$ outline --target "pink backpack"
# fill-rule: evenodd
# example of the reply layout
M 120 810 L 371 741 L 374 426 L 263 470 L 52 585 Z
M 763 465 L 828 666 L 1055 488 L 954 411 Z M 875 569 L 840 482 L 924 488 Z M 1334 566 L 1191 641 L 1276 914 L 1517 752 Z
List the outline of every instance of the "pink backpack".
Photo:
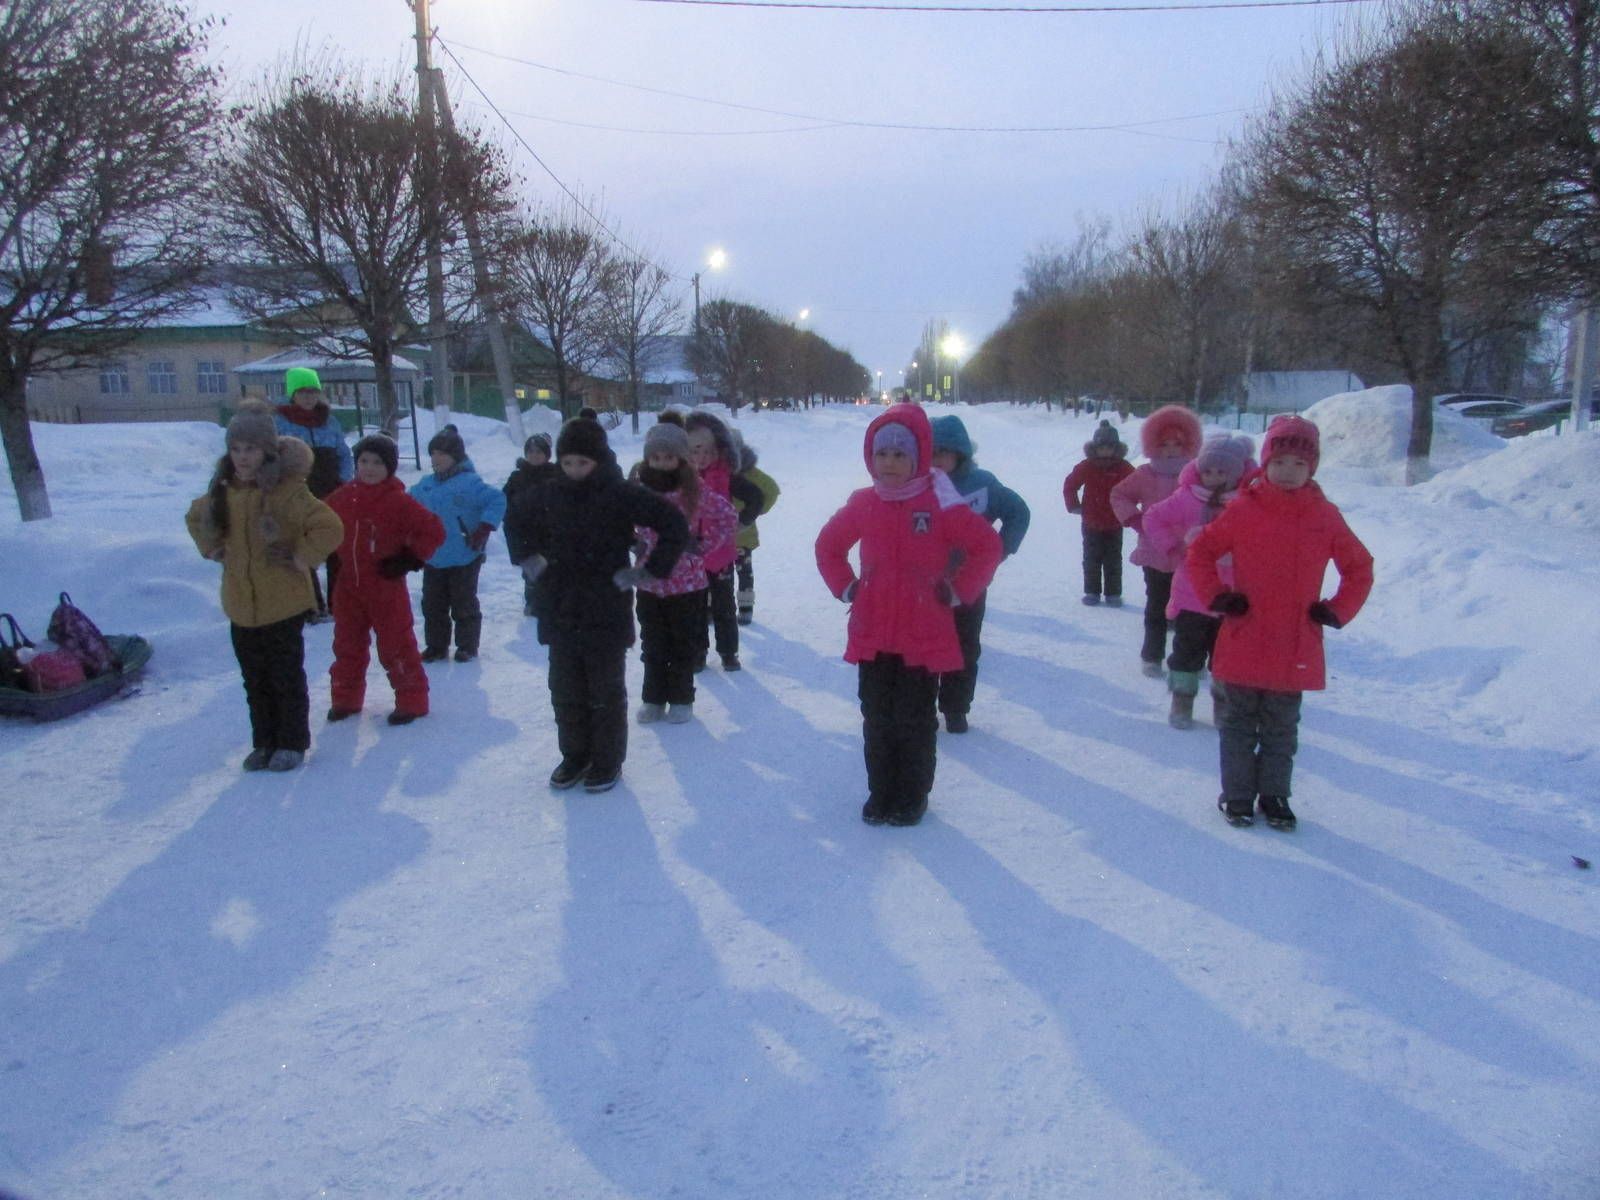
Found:
M 68 593 L 62 592 L 47 629 L 47 635 L 56 645 L 79 660 L 90 678 L 121 671 L 121 663 L 108 641 L 91 619 L 73 604 Z

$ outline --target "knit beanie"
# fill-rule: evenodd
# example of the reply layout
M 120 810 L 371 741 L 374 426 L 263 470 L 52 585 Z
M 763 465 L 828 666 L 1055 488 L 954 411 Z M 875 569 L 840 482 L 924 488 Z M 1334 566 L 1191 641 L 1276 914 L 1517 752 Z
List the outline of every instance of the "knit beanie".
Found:
M 464 441 L 453 425 L 448 425 L 431 438 L 427 446 L 428 453 L 442 452 L 450 456 L 455 462 L 460 463 L 467 457 Z
M 268 458 L 276 457 L 278 438 L 275 417 L 270 407 L 258 400 L 245 400 L 226 427 L 226 441 L 227 445 L 240 444 L 259 447 Z
M 563 424 L 556 442 L 557 459 L 571 455 L 582 456 L 598 463 L 605 460 L 609 451 L 608 441 L 604 428 L 595 420 L 584 417 L 576 417 Z
M 322 387 L 318 374 L 314 369 L 303 367 L 293 367 L 286 371 L 284 381 L 285 395 L 292 400 L 297 391 L 308 389 L 321 391 Z
M 936 418 L 931 422 L 932 444 L 934 450 L 953 452 L 963 459 L 973 458 L 974 447 L 962 421 L 958 416 L 947 415 Z
M 1285 414 L 1275 417 L 1270 423 L 1264 436 L 1261 463 L 1263 470 L 1273 458 L 1280 454 L 1287 453 L 1305 458 L 1314 476 L 1320 457 L 1320 433 L 1316 424 L 1296 415 Z
M 524 456 L 534 451 L 541 452 L 548 460 L 552 455 L 552 444 L 550 436 L 546 433 L 540 432 L 532 435 L 526 439 L 523 450 Z
M 398 468 L 398 448 L 396 442 L 385 434 L 380 432 L 370 434 L 360 439 L 352 449 L 352 457 L 357 460 L 364 453 L 370 453 L 382 459 L 389 476 L 394 476 Z
M 1109 420 L 1102 420 L 1092 436 L 1085 445 L 1085 453 L 1087 457 L 1097 457 L 1103 448 L 1108 448 L 1114 451 L 1114 457 L 1121 458 L 1126 456 L 1127 448 L 1120 438 L 1117 431 Z
M 912 460 L 914 469 L 919 467 L 916 435 L 906 426 L 893 420 L 879 427 L 873 437 L 871 449 L 874 455 L 882 451 L 902 451 Z
M 1253 442 L 1246 436 L 1221 434 L 1208 438 L 1202 447 L 1196 461 L 1196 469 L 1202 472 L 1219 468 L 1226 472 L 1227 486 L 1231 488 L 1237 484 L 1253 456 L 1254 450 Z
M 682 460 L 687 460 L 689 453 L 689 444 L 687 434 L 683 428 L 670 423 L 663 422 L 652 426 L 645 436 L 644 445 L 644 454 L 646 458 L 655 453 L 665 453 L 670 454 Z

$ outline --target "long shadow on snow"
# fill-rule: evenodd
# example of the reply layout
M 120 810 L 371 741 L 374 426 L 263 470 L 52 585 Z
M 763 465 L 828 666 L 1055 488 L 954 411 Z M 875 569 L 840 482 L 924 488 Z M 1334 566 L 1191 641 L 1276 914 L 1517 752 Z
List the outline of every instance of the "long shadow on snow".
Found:
M 50 934 L 0 967 L 0 1118 L 0 1141 L 11 1160 L 36 1170 L 82 1141 L 102 1134 L 128 1080 L 163 1051 L 203 1034 L 212 1022 L 240 1003 L 285 990 L 319 957 L 337 905 L 421 855 L 428 839 L 420 824 L 377 808 L 397 773 L 402 752 L 387 746 L 356 763 L 337 751 L 318 756 L 294 776 L 241 777 L 151 862 L 134 870 L 111 892 L 83 927 Z
M 879 921 L 871 906 L 873 877 L 860 875 L 864 841 L 881 844 L 858 818 L 866 793 L 860 738 L 826 737 L 768 692 L 755 675 L 745 673 L 712 684 L 738 693 L 726 701 L 742 732 L 720 744 L 699 724 L 664 729 L 660 741 L 698 818 L 681 836 L 677 848 L 684 858 L 717 882 L 749 916 L 802 951 L 810 965 L 841 993 L 870 996 L 872 1003 L 897 1013 L 915 1013 L 925 1006 L 914 970 L 896 974 L 885 995 L 882 986 L 894 957 L 872 933 Z M 759 739 L 762 768 L 785 774 L 781 784 L 756 771 L 740 749 L 744 739 Z
M 690 901 L 666 873 L 639 802 L 625 785 L 601 798 L 582 796 L 567 802 L 567 884 L 562 961 L 565 984 L 536 1006 L 529 1057 L 541 1094 L 575 1145 L 600 1172 L 627 1196 L 823 1196 L 844 1194 L 890 1131 L 891 1118 L 870 1058 L 873 1040 L 867 1024 L 853 1036 L 788 992 L 731 985 Z
M 1245 856 L 1225 838 L 1208 834 L 1120 792 L 1086 781 L 1022 746 L 981 735 L 968 737 L 948 753 L 976 773 L 1072 820 L 1090 835 L 1085 848 L 1127 874 L 1274 943 L 1303 950 L 1316 965 L 1315 981 L 1349 994 L 1365 1006 L 1463 1053 L 1521 1076 L 1532 1072 L 1557 1080 L 1570 1074 L 1570 1056 L 1539 1034 L 1467 990 L 1442 982 L 1450 968 L 1437 962 L 1431 933 L 1410 910 L 1330 870 L 1264 856 Z M 1440 884 L 1431 899 L 1462 918 L 1461 935 L 1474 940 L 1481 925 L 1494 924 L 1503 930 L 1487 949 L 1538 975 L 1547 976 L 1551 965 L 1537 948 L 1571 943 L 1571 934 Z M 1294 837 L 1314 854 L 1322 834 L 1316 826 L 1303 824 Z M 1231 837 L 1284 836 L 1259 828 L 1225 832 Z
M 1288 1044 L 1265 1041 L 1173 978 L 1165 963 L 1090 922 L 1060 913 L 980 847 L 943 822 L 932 822 L 910 844 L 911 850 L 959 903 L 996 959 L 1054 1010 L 1062 1032 L 1073 1039 L 1080 1061 L 1109 1100 L 1164 1150 L 1221 1195 L 1238 1197 L 1313 1196 L 1330 1200 L 1376 1196 L 1454 1200 L 1461 1196 L 1533 1196 L 1535 1184 L 1426 1114 Z M 1182 847 L 1167 846 L 1163 857 L 1179 860 Z

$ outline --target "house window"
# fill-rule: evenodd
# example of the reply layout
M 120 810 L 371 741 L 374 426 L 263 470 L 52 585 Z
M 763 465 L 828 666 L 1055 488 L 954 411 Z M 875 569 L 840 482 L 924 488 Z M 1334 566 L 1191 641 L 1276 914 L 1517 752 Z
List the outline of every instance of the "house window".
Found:
M 120 395 L 131 394 L 131 386 L 127 367 L 124 362 L 103 365 L 100 370 L 100 393 L 106 395 Z
M 202 361 L 197 362 L 197 393 L 203 395 L 224 395 L 227 391 L 227 375 L 225 363 L 221 361 Z
M 150 395 L 176 395 L 178 390 L 175 363 L 170 360 L 157 360 L 147 363 L 147 387 Z

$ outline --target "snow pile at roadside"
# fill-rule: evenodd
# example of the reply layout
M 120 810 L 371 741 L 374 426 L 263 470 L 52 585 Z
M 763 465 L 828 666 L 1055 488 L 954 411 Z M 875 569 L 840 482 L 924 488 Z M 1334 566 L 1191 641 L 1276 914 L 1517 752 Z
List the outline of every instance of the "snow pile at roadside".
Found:
M 1408 385 L 1389 385 L 1327 397 L 1309 408 L 1303 415 L 1318 425 L 1322 435 L 1321 466 L 1352 470 L 1367 483 L 1404 485 L 1406 452 L 1411 420 L 1412 391 Z M 1490 432 L 1485 424 L 1436 407 L 1430 461 L 1435 471 L 1447 470 L 1486 455 L 1504 446 L 1504 441 Z
M 1600 521 L 1600 429 L 1578 433 L 1517 439 L 1494 455 L 1468 463 L 1423 484 L 1419 490 L 1429 502 L 1469 508 L 1501 507 L 1539 523 L 1595 529 Z

